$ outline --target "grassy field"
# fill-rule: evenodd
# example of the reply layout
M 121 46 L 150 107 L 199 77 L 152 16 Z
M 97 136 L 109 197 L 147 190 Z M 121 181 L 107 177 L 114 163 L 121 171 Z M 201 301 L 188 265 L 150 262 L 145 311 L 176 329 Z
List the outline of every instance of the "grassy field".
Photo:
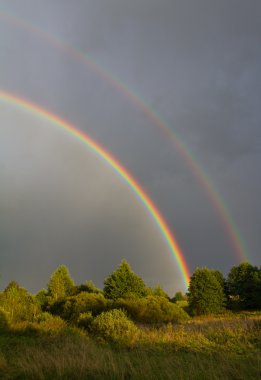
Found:
M 261 316 L 254 313 L 244 314 L 234 316 L 213 317 L 192 319 L 184 324 L 175 326 L 169 324 L 162 327 L 153 327 L 139 326 L 136 335 L 130 340 L 120 344 L 114 343 L 107 343 L 96 338 L 90 337 L 82 330 L 67 327 L 59 331 L 55 329 L 43 330 L 35 325 L 15 325 L 8 331 L 0 334 L 0 379 L 26 379 L 30 380 L 45 379 L 66 379 L 70 380 L 93 379 L 185 379 L 207 380 L 211 379 L 234 380 L 257 379 L 261 377 Z

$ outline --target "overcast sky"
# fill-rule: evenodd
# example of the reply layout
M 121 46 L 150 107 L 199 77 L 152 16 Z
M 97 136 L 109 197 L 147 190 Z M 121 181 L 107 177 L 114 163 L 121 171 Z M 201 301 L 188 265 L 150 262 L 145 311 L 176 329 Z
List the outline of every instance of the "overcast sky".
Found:
M 144 100 L 184 142 L 223 199 L 228 211 L 246 246 L 246 259 L 256 265 L 260 265 L 261 221 L 260 203 L 261 185 L 261 71 L 261 2 L 252 0 L 74 0 L 0 0 L 0 88 L 35 103 L 72 123 L 98 141 L 125 165 L 149 194 L 163 214 L 180 244 L 191 273 L 198 265 L 220 269 L 225 273 L 240 260 L 221 219 L 206 192 L 172 142 L 133 101 L 93 69 L 39 35 L 22 26 L 16 19 L 41 30 L 82 52 Z M 47 122 L 9 105 L 0 103 L 0 289 L 13 279 L 33 291 L 44 287 L 51 272 L 60 264 L 67 264 L 77 284 L 91 278 L 100 287 L 104 279 L 125 257 L 150 286 L 159 283 L 171 294 L 185 287 L 175 259 L 171 257 L 167 245 L 148 213 L 133 193 L 114 171 L 86 148 Z

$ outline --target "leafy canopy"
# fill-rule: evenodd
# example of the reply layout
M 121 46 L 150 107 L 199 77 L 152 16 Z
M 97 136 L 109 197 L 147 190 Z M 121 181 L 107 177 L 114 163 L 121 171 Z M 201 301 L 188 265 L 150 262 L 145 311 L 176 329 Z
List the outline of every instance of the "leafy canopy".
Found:
M 217 313 L 222 311 L 225 304 L 225 297 L 223 288 L 221 284 L 220 278 L 217 274 L 217 271 L 213 271 L 207 268 L 197 268 L 193 274 L 190 283 L 188 293 L 188 298 L 189 306 L 191 313 L 197 315 L 206 314 Z
M 55 301 L 59 299 L 65 298 L 65 297 L 70 295 L 74 286 L 74 283 L 71 277 L 68 269 L 65 265 L 61 265 L 52 274 L 48 284 L 48 292 L 51 298 L 53 298 Z
M 243 262 L 238 266 L 234 266 L 230 271 L 228 276 L 227 285 L 228 292 L 230 296 L 232 302 L 236 303 L 239 308 L 246 309 L 257 309 L 261 308 L 261 269 L 247 262 Z
M 146 286 L 143 280 L 139 276 L 135 274 L 126 260 L 123 260 L 120 265 L 111 275 L 107 277 L 104 282 L 104 294 L 106 298 L 112 299 L 116 299 L 126 297 L 131 294 L 140 297 L 146 296 L 147 292 Z

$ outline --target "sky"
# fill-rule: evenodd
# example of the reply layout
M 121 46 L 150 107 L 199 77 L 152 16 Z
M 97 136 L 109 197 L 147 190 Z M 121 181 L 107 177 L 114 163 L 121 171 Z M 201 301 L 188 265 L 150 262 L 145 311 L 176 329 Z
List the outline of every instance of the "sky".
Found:
M 259 0 L 132 0 L 73 0 L 0 0 L 0 89 L 32 102 L 71 123 L 97 141 L 129 170 L 157 206 L 180 245 L 190 271 L 203 266 L 219 269 L 225 274 L 244 259 L 255 265 L 260 265 L 261 221 L 260 203 L 261 185 L 261 79 L 260 75 L 261 59 L 261 4 Z M 34 293 L 45 286 L 51 273 L 60 264 L 67 265 L 76 284 L 91 279 L 100 287 L 105 279 L 125 258 L 150 287 L 160 283 L 171 296 L 178 290 L 185 290 L 181 272 L 162 235 L 151 216 L 130 188 L 114 170 L 86 147 L 50 123 L 0 100 L 0 289 L 14 279 Z M 210 193 L 173 142 L 173 135 L 185 145 L 208 182 L 223 201 L 229 219 L 222 219 Z M 244 247 L 244 258 L 240 257 L 228 234 L 228 228 L 237 230 Z M 150 113 L 155 112 L 166 127 L 160 129 Z M 87 60 L 79 60 L 79 54 L 86 55 Z M 147 113 L 142 105 L 146 103 Z

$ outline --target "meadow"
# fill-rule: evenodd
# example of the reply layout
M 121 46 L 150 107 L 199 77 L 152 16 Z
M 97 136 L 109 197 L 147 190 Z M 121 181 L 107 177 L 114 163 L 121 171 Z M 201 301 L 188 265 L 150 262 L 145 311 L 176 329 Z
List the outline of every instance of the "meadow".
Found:
M 177 292 L 173 298 L 169 297 L 159 285 L 153 288 L 148 287 L 140 277 L 133 272 L 129 264 L 124 259 L 119 267 L 105 279 L 103 290 L 99 289 L 90 281 L 76 286 L 70 275 L 68 268 L 62 265 L 53 272 L 48 283 L 47 290 L 42 289 L 34 296 L 14 281 L 10 282 L 0 295 L 0 379 L 9 380 L 42 380 L 65 379 L 69 380 L 100 379 L 166 380 L 170 379 L 185 380 L 241 380 L 261 378 L 261 269 L 244 262 L 231 270 L 226 280 L 219 271 L 205 268 L 197 268 L 191 277 L 187 295 Z
M 242 312 L 240 313 L 228 313 L 217 316 L 195 317 L 181 324 L 166 324 L 159 326 L 138 325 L 134 335 L 124 340 L 116 340 L 110 341 L 86 332 L 86 330 L 64 324 L 60 325 L 55 319 L 46 323 L 16 323 L 0 336 L 0 379 L 24 379 L 28 380 L 45 379 L 66 379 L 70 380 L 93 379 L 186 379 L 214 379 L 233 380 L 258 379 L 261 375 L 261 312 Z

